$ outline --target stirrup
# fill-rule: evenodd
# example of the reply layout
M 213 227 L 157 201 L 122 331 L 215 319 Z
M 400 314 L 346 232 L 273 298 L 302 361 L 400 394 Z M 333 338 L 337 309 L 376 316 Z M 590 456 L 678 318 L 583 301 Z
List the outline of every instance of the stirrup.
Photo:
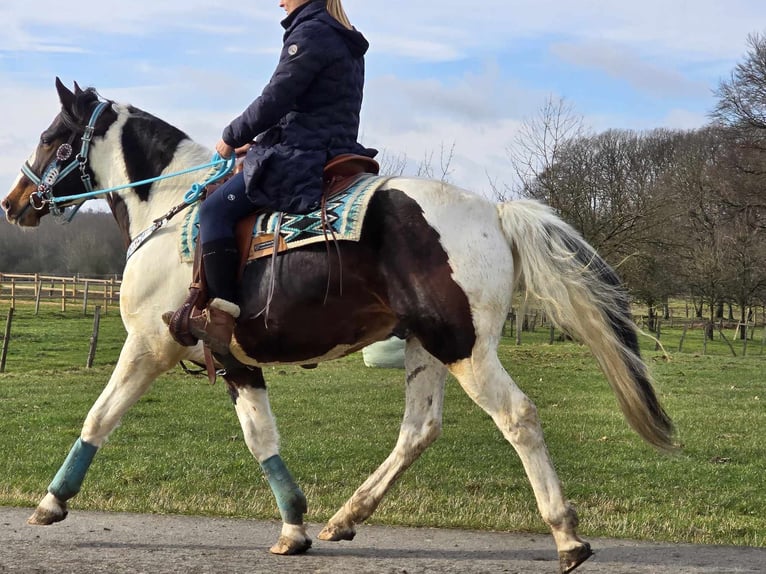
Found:
M 190 322 L 194 317 L 193 313 L 200 294 L 199 289 L 191 288 L 189 294 L 183 304 L 174 312 L 166 312 L 162 314 L 163 321 L 168 325 L 170 333 L 174 340 L 183 346 L 193 346 L 197 344 L 199 339 L 190 332 Z
M 189 323 L 189 331 L 191 335 L 204 342 L 213 353 L 220 355 L 230 355 L 230 345 L 236 321 L 240 313 L 239 305 L 219 298 L 214 298 L 208 305 L 203 315 L 191 316 Z

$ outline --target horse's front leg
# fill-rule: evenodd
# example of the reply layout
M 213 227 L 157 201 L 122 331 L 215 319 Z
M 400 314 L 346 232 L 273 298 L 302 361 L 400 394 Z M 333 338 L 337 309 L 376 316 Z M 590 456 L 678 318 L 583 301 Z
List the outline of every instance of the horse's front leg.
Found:
M 244 368 L 229 373 L 225 376 L 247 446 L 260 465 L 268 481 L 276 500 L 283 522 L 282 532 L 276 544 L 269 549 L 271 553 L 283 555 L 298 554 L 306 551 L 312 546 L 312 541 L 307 535 L 303 517 L 307 510 L 307 502 L 303 493 L 296 483 L 279 455 L 279 438 L 274 417 L 271 411 L 265 383 L 260 369 L 250 369 Z
M 158 375 L 167 370 L 178 361 L 178 348 L 169 343 L 165 349 L 158 348 L 156 339 L 139 336 L 129 335 L 123 347 L 117 364 L 108 383 L 90 410 L 85 420 L 80 436 L 75 442 L 63 464 L 48 487 L 48 492 L 27 522 L 31 525 L 49 525 L 64 519 L 67 514 L 67 501 L 78 493 L 88 470 L 96 453 L 125 413 L 149 388 Z

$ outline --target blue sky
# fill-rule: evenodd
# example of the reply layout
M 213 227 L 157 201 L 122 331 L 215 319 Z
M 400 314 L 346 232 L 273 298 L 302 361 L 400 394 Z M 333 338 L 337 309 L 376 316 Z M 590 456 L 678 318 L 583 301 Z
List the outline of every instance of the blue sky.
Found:
M 449 178 L 453 182 L 486 195 L 492 185 L 511 184 L 514 178 L 507 151 L 524 120 L 535 116 L 548 99 L 564 99 L 588 130 L 673 128 L 688 129 L 704 126 L 715 103 L 714 90 L 746 53 L 748 33 L 766 33 L 766 3 L 762 0 L 645 0 L 636 3 L 596 0 L 486 0 L 482 2 L 396 0 L 343 0 L 350 19 L 370 40 L 361 134 L 363 144 L 383 150 L 385 158 L 405 160 L 410 174 L 429 157 L 433 171 L 439 172 L 442 151 L 453 150 Z M 104 97 L 135 105 L 173 123 L 212 148 L 223 127 L 259 94 L 274 69 L 281 43 L 283 13 L 276 0 L 229 3 L 211 0 L 84 0 L 65 6 L 52 0 L 3 0 L 0 6 L 0 102 L 0 178 L 8 187 L 58 108 L 53 78 L 96 87 Z

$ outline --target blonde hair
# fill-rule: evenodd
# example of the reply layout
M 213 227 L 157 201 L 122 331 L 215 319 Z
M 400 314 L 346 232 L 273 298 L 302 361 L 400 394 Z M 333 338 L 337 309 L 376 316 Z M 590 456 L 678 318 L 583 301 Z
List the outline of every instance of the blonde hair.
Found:
M 328 13 L 332 16 L 348 29 L 352 29 L 353 28 L 343 8 L 340 0 L 326 0 L 326 6 Z

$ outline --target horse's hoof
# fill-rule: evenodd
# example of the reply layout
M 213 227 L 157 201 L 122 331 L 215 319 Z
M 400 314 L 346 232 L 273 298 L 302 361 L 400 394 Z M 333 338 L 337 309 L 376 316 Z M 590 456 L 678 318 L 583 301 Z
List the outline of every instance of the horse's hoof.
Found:
M 64 520 L 68 514 L 68 511 L 65 504 L 60 507 L 55 509 L 47 508 L 41 505 L 37 507 L 33 515 L 28 518 L 27 523 L 30 525 L 38 525 L 47 526 Z
M 345 540 L 349 541 L 353 540 L 356 534 L 355 530 L 353 528 L 341 529 L 334 527 L 327 526 L 319 533 L 318 538 L 325 541 L 338 541 Z
M 292 539 L 285 536 L 280 536 L 278 542 L 270 548 L 270 553 L 278 555 L 292 555 L 304 553 L 312 547 L 312 541 L 310 538 L 306 538 L 301 541 Z
M 593 555 L 590 545 L 586 542 L 584 545 L 565 552 L 559 552 L 559 556 L 560 570 L 561 574 L 567 574 L 573 571 L 584 562 Z

